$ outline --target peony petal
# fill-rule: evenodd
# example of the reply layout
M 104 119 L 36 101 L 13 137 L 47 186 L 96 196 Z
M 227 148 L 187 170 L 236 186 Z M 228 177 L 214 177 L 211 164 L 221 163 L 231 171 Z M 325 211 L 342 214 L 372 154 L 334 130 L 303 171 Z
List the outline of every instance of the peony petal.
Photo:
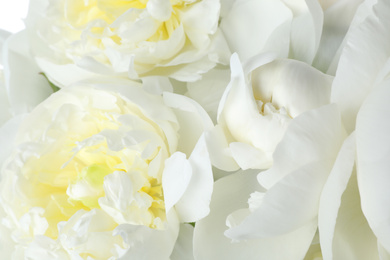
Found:
M 190 162 L 192 169 L 192 176 L 187 189 L 182 197 L 175 207 L 181 222 L 194 222 L 208 215 L 209 211 L 210 211 L 209 206 L 213 189 L 213 174 L 204 135 L 202 135 L 199 139 L 191 155 L 188 160 Z
M 267 155 L 262 151 L 248 144 L 244 143 L 237 142 L 233 142 L 229 144 L 230 150 L 234 159 L 240 167 L 240 168 L 244 170 L 251 169 L 266 169 L 273 165 L 266 159 Z
M 281 180 L 265 193 L 264 197 L 260 206 L 247 217 L 238 225 L 226 231 L 225 235 L 231 238 L 238 240 L 278 236 L 292 232 L 316 220 L 318 209 L 318 203 L 322 189 L 332 165 L 329 161 L 308 163 L 297 170 L 292 172 Z M 308 245 L 311 243 L 311 238 L 307 241 Z
M 161 21 L 165 21 L 169 19 L 171 17 L 172 7 L 170 1 L 171 0 L 152 0 L 148 1 L 146 6 L 148 11 L 154 19 Z
M 323 11 L 317 0 L 297 0 L 295 1 L 285 1 L 286 5 L 290 6 L 294 14 L 291 26 L 291 41 L 289 57 L 311 64 L 317 51 L 320 41 L 322 32 L 323 20 Z
M 332 88 L 331 101 L 339 104 L 342 115 L 343 121 L 348 132 L 352 132 L 355 126 L 356 118 L 358 111 L 364 100 L 373 87 L 378 73 L 387 61 L 390 55 L 390 31 L 387 29 L 390 28 L 390 21 L 387 16 L 390 11 L 390 3 L 387 1 L 378 1 L 378 4 L 374 6 L 372 11 L 364 21 L 360 23 L 351 25 L 347 38 L 346 45 L 342 53 Z
M 122 260 L 133 259 L 146 260 L 155 259 L 168 260 L 171 254 L 178 236 L 180 225 L 175 212 L 171 210 L 167 217 L 167 222 L 168 224 L 165 230 L 157 230 L 149 228 L 145 226 L 133 225 L 126 224 L 118 226 L 114 232 L 114 235 L 121 235 L 125 243 L 131 246 L 126 253 L 126 254 L 119 258 Z
M 292 15 L 291 11 L 279 0 L 267 0 L 263 1 L 251 0 L 247 0 L 243 1 L 235 1 L 229 13 L 225 15 L 221 22 L 220 26 L 226 37 L 232 52 L 237 52 L 243 61 L 245 61 L 255 55 L 260 53 L 275 30 L 286 22 L 291 21 Z M 288 47 L 288 43 L 284 46 Z
M 330 1 L 323 1 L 322 5 L 331 5 L 324 8 L 324 22 L 322 34 L 320 43 L 317 51 L 316 56 L 313 62 L 313 66 L 324 72 L 326 72 L 332 62 L 336 57 L 337 60 L 336 54 L 343 41 L 358 7 L 364 0 L 357 0 L 353 1 L 345 0 L 338 0 L 333 3 Z
M 351 176 L 355 160 L 355 136 L 353 133 L 344 141 L 334 165 L 325 184 L 321 195 L 318 220 L 321 242 L 321 246 L 324 258 L 328 259 L 332 259 L 333 251 L 333 243 L 335 226 L 337 217 L 341 202 L 341 197 L 345 190 Z
M 40 70 L 30 56 L 27 44 L 27 31 L 23 31 L 8 38 L 4 45 L 4 72 L 5 82 L 11 108 L 14 113 L 24 113 L 28 112 L 43 100 L 49 96 L 52 92 L 48 82 L 42 75 L 39 75 Z M 26 86 L 30 86 L 27 89 Z
M 225 237 L 223 233 L 227 228 L 225 223 L 228 214 L 238 209 L 247 207 L 247 200 L 251 193 L 257 190 L 263 190 L 256 181 L 257 171 L 252 171 L 241 172 L 222 178 L 215 183 L 214 192 L 212 197 L 210 214 L 205 218 L 197 222 L 194 231 L 194 251 L 195 259 L 204 260 L 224 259 L 229 260 L 244 259 L 248 260 L 265 259 L 302 259 L 306 252 L 314 235 L 316 228 L 316 221 L 309 223 L 302 228 L 285 235 L 264 239 L 256 239 L 232 243 L 230 239 Z
M 209 45 L 210 41 L 209 35 L 214 34 L 218 27 L 218 21 L 220 6 L 220 2 L 217 0 L 203 0 L 197 4 L 189 7 L 186 11 L 182 13 L 181 18 L 185 32 L 187 36 L 193 45 L 198 49 L 204 49 Z
M 380 259 L 378 253 L 378 241 L 371 229 L 361 209 L 361 204 L 357 182 L 356 172 L 354 171 L 343 195 L 337 218 L 337 222 L 335 228 L 333 243 L 333 259 L 359 260 L 374 259 Z
M 336 157 L 338 152 L 345 137 L 345 131 L 342 126 L 339 112 L 336 105 L 328 105 L 320 108 L 308 111 L 295 118 L 290 124 L 283 138 L 276 148 L 273 156 L 274 163 L 272 168 L 258 175 L 258 179 L 261 185 L 269 189 L 285 176 L 291 172 L 305 165 L 322 160 L 328 160 L 332 162 Z
M 210 159 L 213 165 L 218 168 L 225 171 L 235 171 L 239 169 L 239 167 L 235 160 L 233 159 L 231 151 L 229 147 L 229 144 L 224 133 L 222 127 L 218 125 L 211 130 L 206 132 L 205 135 L 206 141 L 210 155 Z
M 180 136 L 178 150 L 183 152 L 189 155 L 194 148 L 198 139 L 205 130 L 209 130 L 213 128 L 213 123 L 212 121 L 204 109 L 197 103 L 193 100 L 185 96 L 167 92 L 163 92 L 163 98 L 164 102 L 167 106 L 172 108 L 175 114 L 180 126 L 179 133 Z
M 390 198 L 388 195 L 388 185 L 390 181 L 388 171 L 390 164 L 389 158 L 390 154 L 390 135 L 389 137 L 390 125 L 388 120 L 386 119 L 390 117 L 390 107 L 388 102 L 390 95 L 390 80 L 387 80 L 377 87 L 365 101 L 362 106 L 358 114 L 356 122 L 357 167 L 358 182 L 361 199 L 362 210 L 379 242 L 387 251 L 390 251 L 390 227 L 389 223 L 390 215 L 390 209 L 388 206 L 390 203 Z
M 188 82 L 187 87 L 188 91 L 186 95 L 198 102 L 206 111 L 210 116 L 214 123 L 216 122 L 218 106 L 220 100 L 225 89 L 229 82 L 230 78 L 230 70 L 226 69 L 212 69 L 207 73 L 202 76 L 202 79 L 194 82 Z M 207 95 L 203 94 L 205 93 L 210 93 Z
M 355 153 L 355 135 L 351 134 L 345 141 L 341 149 L 331 172 L 322 192 L 320 201 L 319 216 L 318 218 L 322 252 L 324 259 L 378 259 L 376 240 L 361 210 L 356 178 L 356 172 L 354 171 Z
M 260 67 L 252 72 L 252 85 L 255 97 L 258 100 L 268 101 L 280 108 L 285 107 L 288 112 L 293 118 L 306 111 L 324 105 L 329 104 L 331 87 L 333 77 L 326 75 L 307 64 L 299 61 L 293 60 L 281 59 Z
M 193 251 L 193 235 L 194 229 L 192 225 L 188 224 L 182 224 L 181 223 L 180 228 L 179 236 L 177 240 L 174 248 L 170 258 L 172 260 L 194 260 Z
M 165 165 L 162 179 L 164 195 L 165 207 L 167 212 L 178 202 L 183 195 L 187 188 L 190 182 L 193 172 L 190 163 L 186 160 L 186 155 L 180 152 L 177 152 L 172 155 L 165 161 Z

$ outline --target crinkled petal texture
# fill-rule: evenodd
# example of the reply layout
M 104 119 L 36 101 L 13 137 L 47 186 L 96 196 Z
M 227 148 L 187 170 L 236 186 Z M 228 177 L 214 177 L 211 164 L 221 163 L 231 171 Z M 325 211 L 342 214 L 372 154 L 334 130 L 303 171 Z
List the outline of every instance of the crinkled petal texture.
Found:
M 13 147 L 8 158 L 2 161 L 0 202 L 3 210 L 2 224 L 10 230 L 14 248 L 13 259 L 169 259 L 178 236 L 180 221 L 196 221 L 208 214 L 213 181 L 211 167 L 206 146 L 200 130 L 187 134 L 190 140 L 199 140 L 185 146 L 179 139 L 179 126 L 187 122 L 176 115 L 183 107 L 187 108 L 187 120 L 196 123 L 200 121 L 211 122 L 210 118 L 203 118 L 208 114 L 190 99 L 172 94 L 170 103 L 179 102 L 182 107 L 169 107 L 162 97 L 149 94 L 138 85 L 113 85 L 85 83 L 65 88 L 48 98 L 22 120 L 9 121 L 1 130 L 3 134 L 11 131 L 18 132 L 6 143 L 8 151 L 11 142 Z M 179 170 L 168 162 L 175 162 L 176 154 L 187 167 Z M 183 145 L 187 150 L 177 150 Z M 186 183 L 181 183 L 180 179 L 186 179 Z
M 387 252 L 390 252 L 390 227 L 389 223 L 390 215 L 388 190 L 389 178 L 388 170 L 389 168 L 390 142 L 388 132 L 390 129 L 389 121 L 390 109 L 388 102 L 390 95 L 390 81 L 387 79 L 373 91 L 370 95 L 364 102 L 358 114 L 356 124 L 357 167 L 358 182 L 361 199 L 361 204 L 363 212 L 366 217 L 368 222 L 379 242 Z
M 268 169 L 273 163 L 272 155 L 285 132 L 291 120 L 306 111 L 325 105 L 329 103 L 331 86 L 333 77 L 326 75 L 303 62 L 287 59 L 281 59 L 273 60 L 273 55 L 263 54 L 253 58 L 242 66 L 236 54 L 231 57 L 231 67 L 232 73 L 231 80 L 223 95 L 219 106 L 217 127 L 208 133 L 209 144 L 212 160 L 215 166 L 224 170 L 235 170 L 238 166 L 243 169 Z
M 101 74 L 122 77 L 138 78 L 153 75 L 163 75 L 183 81 L 194 81 L 201 78 L 201 74 L 206 72 L 218 63 L 227 63 L 230 52 L 226 42 L 218 27 L 220 8 L 220 0 L 166 0 L 162 1 L 152 0 L 113 1 L 101 0 L 83 1 L 62 0 L 58 1 L 42 1 L 40 6 L 31 7 L 27 23 L 34 55 L 40 68 L 49 76 L 51 80 L 61 86 L 69 84 L 70 79 L 80 79 Z

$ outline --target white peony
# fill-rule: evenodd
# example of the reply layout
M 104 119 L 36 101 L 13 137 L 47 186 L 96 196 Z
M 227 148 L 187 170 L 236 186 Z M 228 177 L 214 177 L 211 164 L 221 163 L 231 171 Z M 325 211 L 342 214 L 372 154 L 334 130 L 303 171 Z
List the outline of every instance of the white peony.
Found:
M 164 93 L 163 97 L 146 93 L 138 83 L 128 84 L 111 81 L 110 85 L 102 83 L 81 83 L 62 89 L 37 106 L 30 114 L 17 118 L 19 125 L 7 123 L 1 128 L 2 136 L 8 133 L 8 140 L 4 140 L 2 151 L 12 150 L 7 159 L 1 158 L 1 194 L 0 199 L 2 211 L 2 237 L 9 237 L 13 244 L 2 251 L 2 257 L 13 259 L 169 259 L 173 251 L 178 260 L 180 255 L 175 246 L 181 226 L 187 229 L 181 222 L 193 222 L 207 215 L 213 180 L 209 159 L 202 131 L 213 126 L 205 112 L 194 101 L 176 94 Z M 180 237 L 186 241 L 191 234 L 191 230 L 182 233 Z M 197 127 L 188 132 L 195 123 Z
M 218 63 L 226 63 L 230 52 L 218 27 L 220 8 L 220 0 L 137 0 L 115 1 L 100 0 L 86 1 L 63 0 L 46 1 L 36 2 L 31 6 L 27 23 L 33 53 L 39 66 L 55 84 L 60 86 L 67 85 L 74 80 L 104 74 L 135 79 L 146 76 L 157 75 L 167 76 L 182 81 L 194 81 L 201 78 L 201 74 L 206 72 Z
M 389 34 L 390 21 L 388 16 L 390 5 L 386 0 L 365 1 L 356 12 L 339 54 L 340 58 L 332 85 L 330 99 L 333 104 L 303 112 L 292 120 L 273 153 L 273 164 L 271 168 L 259 173 L 255 170 L 240 171 L 217 181 L 212 198 L 210 215 L 198 222 L 194 232 L 194 247 L 196 259 L 216 259 L 218 254 L 225 259 L 236 259 L 241 256 L 247 259 L 362 259 L 389 259 L 390 255 L 389 195 L 389 128 L 390 109 L 388 101 L 390 97 Z M 208 232 L 212 226 L 216 227 L 213 233 Z
M 265 54 L 253 58 L 250 62 L 241 65 L 237 55 L 233 55 L 231 61 L 231 80 L 224 93 L 218 108 L 218 123 L 214 129 L 206 134 L 213 164 L 220 169 L 228 171 L 237 170 L 239 166 L 242 169 L 267 169 L 273 164 L 272 156 L 276 146 L 283 136 L 291 120 L 306 111 L 329 103 L 330 95 L 330 88 L 333 77 L 325 74 L 302 62 L 288 59 L 275 59 L 273 55 Z

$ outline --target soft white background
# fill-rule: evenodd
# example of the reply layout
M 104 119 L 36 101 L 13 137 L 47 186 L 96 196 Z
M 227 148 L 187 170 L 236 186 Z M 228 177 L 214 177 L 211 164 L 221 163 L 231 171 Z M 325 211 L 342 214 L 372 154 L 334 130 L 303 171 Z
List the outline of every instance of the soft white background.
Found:
M 28 0 L 0 0 L 0 29 L 2 29 L 14 33 L 23 29 L 24 28 L 24 24 L 22 19 L 26 17 L 28 6 Z

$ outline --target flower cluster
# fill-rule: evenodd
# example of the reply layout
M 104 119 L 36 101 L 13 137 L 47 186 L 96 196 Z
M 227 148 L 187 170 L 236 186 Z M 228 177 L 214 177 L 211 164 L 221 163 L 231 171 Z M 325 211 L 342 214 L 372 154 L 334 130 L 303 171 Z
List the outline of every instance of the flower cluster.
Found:
M 390 259 L 390 206 L 389 201 L 390 99 L 390 2 L 386 0 L 326 0 L 39 0 L 30 2 L 24 30 L 13 34 L 0 30 L 0 258 L 14 260 L 108 260 L 120 259 L 195 260 L 278 259 L 305 260 L 338 259 L 371 260 Z

